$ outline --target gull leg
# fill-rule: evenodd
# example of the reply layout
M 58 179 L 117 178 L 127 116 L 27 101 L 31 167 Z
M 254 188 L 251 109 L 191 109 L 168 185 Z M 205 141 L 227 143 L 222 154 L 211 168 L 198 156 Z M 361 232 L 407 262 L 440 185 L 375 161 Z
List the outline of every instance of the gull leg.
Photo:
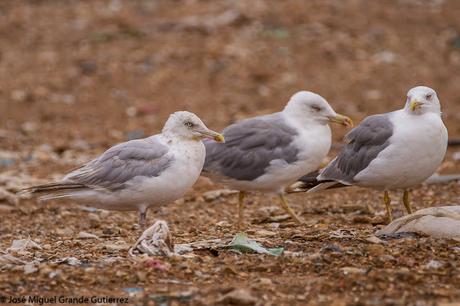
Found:
M 147 211 L 145 210 L 140 210 L 139 213 L 139 224 L 142 230 L 145 230 L 146 224 L 146 219 Z
M 295 221 L 296 223 L 301 224 L 304 222 L 300 219 L 289 205 L 286 200 L 283 192 L 279 193 L 279 194 L 281 206 Z
M 386 208 L 388 221 L 391 222 L 393 221 L 392 214 L 391 203 L 391 199 L 390 199 L 388 191 L 384 191 L 384 198 L 383 198 Z
M 411 206 L 410 204 L 409 195 L 409 191 L 406 189 L 405 188 L 403 195 L 403 203 L 408 214 L 412 214 L 413 211 Z
M 239 198 L 238 207 L 238 230 L 240 230 L 243 228 L 244 224 L 244 214 L 243 216 L 244 208 L 244 200 L 246 196 L 246 193 L 243 191 L 241 191 L 240 190 L 238 200 Z

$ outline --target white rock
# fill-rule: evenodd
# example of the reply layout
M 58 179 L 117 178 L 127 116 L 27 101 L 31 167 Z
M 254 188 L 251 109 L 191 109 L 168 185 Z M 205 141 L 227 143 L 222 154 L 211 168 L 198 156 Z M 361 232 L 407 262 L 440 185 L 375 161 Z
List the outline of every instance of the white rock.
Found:
M 431 260 L 426 264 L 426 268 L 431 269 L 438 269 L 443 267 L 444 265 L 444 263 L 440 261 L 435 260 Z
M 7 249 L 7 251 L 12 252 L 17 252 L 24 251 L 28 249 L 42 249 L 40 245 L 33 241 L 29 239 L 21 239 L 17 240 L 14 240 L 12 243 L 11 247 Z
M 23 267 L 25 275 L 26 274 L 30 274 L 35 272 L 38 271 L 38 268 L 34 263 L 30 262 L 32 263 L 28 263 Z
M 221 189 L 219 190 L 214 190 L 203 193 L 202 197 L 203 195 L 204 200 L 209 202 L 217 199 L 221 197 L 224 197 L 238 193 L 238 191 L 225 189 Z
M 100 239 L 99 237 L 93 234 L 82 231 L 80 232 L 79 233 L 77 237 L 79 239 Z

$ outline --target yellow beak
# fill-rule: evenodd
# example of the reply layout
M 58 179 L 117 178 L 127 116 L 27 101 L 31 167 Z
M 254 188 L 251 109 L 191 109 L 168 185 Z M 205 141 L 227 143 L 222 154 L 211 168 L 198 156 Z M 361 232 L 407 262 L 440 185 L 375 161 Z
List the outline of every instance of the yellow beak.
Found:
M 199 128 L 194 130 L 203 136 L 201 137 L 212 139 L 217 142 L 225 143 L 225 139 L 223 135 L 217 132 L 207 129 L 206 129 Z
M 409 108 L 412 112 L 421 107 L 422 103 L 416 100 L 412 100 L 409 105 Z
M 329 122 L 336 123 L 349 127 L 353 127 L 353 121 L 348 117 L 340 114 L 336 114 L 336 116 L 334 116 L 328 117 Z
M 214 140 L 217 142 L 219 142 L 224 143 L 225 141 L 225 139 L 223 135 L 218 133 L 218 134 L 214 136 Z

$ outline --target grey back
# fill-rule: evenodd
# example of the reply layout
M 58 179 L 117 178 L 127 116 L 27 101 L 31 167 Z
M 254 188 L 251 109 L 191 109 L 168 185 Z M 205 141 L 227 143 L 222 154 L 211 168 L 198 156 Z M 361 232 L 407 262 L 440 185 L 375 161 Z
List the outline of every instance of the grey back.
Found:
M 222 175 L 226 177 L 238 180 L 253 180 L 263 175 L 272 160 L 283 160 L 289 163 L 296 161 L 298 150 L 292 143 L 293 138 L 297 135 L 297 131 L 285 123 L 280 112 L 275 114 L 257 117 L 244 120 L 231 125 L 224 129 L 223 133 L 226 143 L 219 143 L 208 141 L 205 142 L 206 152 L 204 171 Z
M 78 169 L 68 174 L 63 180 L 81 184 L 93 188 L 103 188 L 111 190 L 117 190 L 122 189 L 127 182 L 137 177 L 155 177 L 160 175 L 169 165 L 172 161 L 171 157 L 167 155 L 169 148 L 161 144 L 155 136 L 150 138 L 133 140 L 119 144 L 111 148 L 95 159 Z
M 346 183 L 353 184 L 354 178 L 358 173 L 366 168 L 376 156 L 389 145 L 389 139 L 393 133 L 393 126 L 388 114 L 380 114 L 367 117 L 355 128 L 348 133 L 345 137 L 347 143 L 335 159 L 321 172 L 320 180 L 334 180 L 341 181 Z

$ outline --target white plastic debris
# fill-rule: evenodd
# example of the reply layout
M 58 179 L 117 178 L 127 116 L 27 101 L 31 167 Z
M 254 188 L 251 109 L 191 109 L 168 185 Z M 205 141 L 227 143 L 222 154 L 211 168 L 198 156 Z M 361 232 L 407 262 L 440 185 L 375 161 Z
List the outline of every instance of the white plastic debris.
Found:
M 134 256 L 144 254 L 156 256 L 170 256 L 174 255 L 174 249 L 172 237 L 169 230 L 167 223 L 163 220 L 159 220 L 146 230 L 143 233 L 133 246 L 129 251 L 129 255 Z
M 389 235 L 404 232 L 412 232 L 440 238 L 460 239 L 460 206 L 445 206 L 441 207 L 433 207 L 419 210 L 412 214 L 396 219 L 384 228 L 376 232 L 376 236 Z

